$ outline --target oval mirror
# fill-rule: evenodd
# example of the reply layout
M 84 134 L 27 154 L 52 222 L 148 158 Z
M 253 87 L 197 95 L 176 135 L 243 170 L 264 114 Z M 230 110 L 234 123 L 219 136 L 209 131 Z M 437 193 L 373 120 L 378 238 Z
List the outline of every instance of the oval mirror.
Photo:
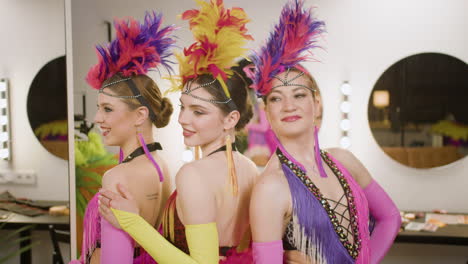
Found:
M 381 75 L 374 87 L 368 103 L 368 119 L 373 136 L 383 151 L 393 159 L 407 166 L 415 168 L 431 168 L 446 165 L 465 157 L 468 153 L 468 108 L 465 104 L 468 100 L 468 65 L 461 60 L 448 55 L 437 53 L 423 53 L 404 58 L 391 66 Z
M 27 100 L 27 111 L 30 125 L 35 135 L 42 145 L 52 154 L 63 159 L 68 160 L 68 137 L 67 114 L 67 98 L 66 75 L 66 63 L 65 56 L 61 56 L 48 62 L 45 66 L 42 67 L 34 78 L 30 87 Z

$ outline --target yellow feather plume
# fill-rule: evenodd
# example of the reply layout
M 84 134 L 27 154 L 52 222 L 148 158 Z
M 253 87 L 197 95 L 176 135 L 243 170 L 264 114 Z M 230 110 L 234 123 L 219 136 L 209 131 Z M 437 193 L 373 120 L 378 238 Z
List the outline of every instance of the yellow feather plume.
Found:
M 206 74 L 211 74 L 220 81 L 226 96 L 231 97 L 224 81 L 234 73 L 229 69 L 237 64 L 234 61 L 240 57 L 245 57 L 247 50 L 244 46 L 246 45 L 248 40 L 252 40 L 251 36 L 247 34 L 246 24 L 250 21 L 243 9 L 234 7 L 227 9 L 225 8 L 222 0 L 212 0 L 208 2 L 197 0 L 197 5 L 201 8 L 185 11 L 182 15 L 182 19 L 189 20 L 190 27 L 196 42 L 184 49 L 184 54 L 175 54 L 179 64 L 179 76 L 174 76 L 173 80 L 173 87 L 168 91 L 180 91 L 188 80 L 195 78 L 199 75 Z

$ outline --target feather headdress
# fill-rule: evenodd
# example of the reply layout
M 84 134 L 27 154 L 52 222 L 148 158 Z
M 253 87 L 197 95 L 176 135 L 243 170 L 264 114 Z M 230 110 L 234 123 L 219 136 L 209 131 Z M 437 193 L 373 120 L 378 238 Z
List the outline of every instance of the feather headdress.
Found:
M 175 40 L 171 33 L 177 28 L 173 25 L 162 27 L 162 15 L 155 12 L 146 12 L 143 25 L 131 17 L 125 20 L 115 20 L 114 25 L 116 32 L 116 39 L 109 44 L 104 46 L 96 45 L 96 51 L 98 58 L 98 63 L 89 70 L 86 80 L 90 86 L 96 89 L 100 89 L 103 82 L 119 72 L 124 77 L 129 77 L 133 75 L 146 74 L 150 69 L 155 68 L 161 65 L 172 73 L 171 62 L 168 58 L 173 54 L 170 50 L 174 47 Z
M 255 66 L 254 78 L 252 87 L 256 90 L 257 94 L 263 96 L 268 94 L 271 90 L 271 81 L 274 76 L 292 67 L 298 67 L 300 62 L 306 61 L 311 59 L 311 49 L 317 47 L 317 39 L 324 31 L 324 22 L 316 20 L 312 15 L 312 9 L 304 9 L 302 0 L 290 1 L 283 7 L 279 23 L 275 26 L 266 43 L 259 51 L 252 56 L 252 60 Z
M 235 60 L 245 55 L 248 49 L 244 48 L 248 40 L 252 40 L 251 36 L 247 34 L 246 24 L 249 20 L 243 9 L 237 7 L 229 8 L 225 8 L 222 0 L 210 0 L 210 2 L 206 2 L 202 0 L 195 0 L 200 9 L 194 9 L 186 11 L 182 14 L 182 19 L 189 21 L 190 28 L 195 39 L 194 43 L 184 50 L 184 54 L 176 54 L 179 64 L 180 75 L 177 79 L 172 77 L 173 87 L 170 91 L 180 91 L 197 99 L 213 103 L 218 103 L 227 104 L 230 110 L 236 110 L 237 107 L 232 99 L 228 88 L 226 82 L 233 72 L 230 68 L 237 65 Z M 193 95 L 190 93 L 199 88 L 208 86 L 218 80 L 226 97 L 227 101 L 217 101 Z M 232 152 L 232 142 L 228 135 L 226 141 L 226 152 L 228 164 L 228 171 L 233 194 L 237 196 L 238 190 L 237 179 Z M 209 74 L 213 76 L 213 81 L 208 83 L 202 84 L 195 88 L 187 86 L 185 90 L 183 90 L 186 83 L 204 74 Z
M 196 41 L 187 48 L 185 48 L 183 54 L 176 54 L 179 63 L 180 71 L 179 81 L 175 83 L 171 91 L 181 91 L 187 81 L 203 74 L 210 74 L 220 82 L 227 97 L 231 98 L 225 82 L 233 73 L 230 68 L 236 65 L 235 59 L 244 56 L 247 51 L 244 47 L 248 40 L 252 40 L 251 36 L 247 34 L 246 23 L 250 21 L 242 8 L 234 7 L 229 9 L 225 8 L 222 0 L 212 0 L 208 2 L 197 0 L 199 10 L 194 9 L 185 11 L 182 15 L 182 19 L 189 21 L 190 28 Z

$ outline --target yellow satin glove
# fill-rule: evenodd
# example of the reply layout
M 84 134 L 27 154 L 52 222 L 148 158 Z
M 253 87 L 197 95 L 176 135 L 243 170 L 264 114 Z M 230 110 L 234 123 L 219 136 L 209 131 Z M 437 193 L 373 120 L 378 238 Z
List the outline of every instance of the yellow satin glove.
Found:
M 190 252 L 189 256 L 173 245 L 167 240 L 153 227 L 140 216 L 136 214 L 111 208 L 121 227 L 125 231 L 140 245 L 160 264 L 219 264 L 219 244 L 216 223 L 212 223 L 193 225 L 185 225 L 187 242 Z

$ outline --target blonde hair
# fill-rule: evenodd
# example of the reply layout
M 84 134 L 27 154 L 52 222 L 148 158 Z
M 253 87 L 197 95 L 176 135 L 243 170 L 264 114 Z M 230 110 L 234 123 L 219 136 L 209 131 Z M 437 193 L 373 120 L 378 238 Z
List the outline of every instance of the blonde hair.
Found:
M 132 77 L 132 80 L 141 94 L 148 103 L 155 115 L 155 120 L 151 120 L 154 125 L 158 128 L 165 127 L 169 123 L 170 117 L 173 111 L 173 107 L 172 104 L 168 98 L 162 96 L 161 92 L 156 83 L 151 78 L 146 75 L 139 75 Z M 120 82 L 105 88 L 110 90 L 118 96 L 130 96 L 134 95 L 131 90 L 125 82 Z M 120 98 L 129 108 L 131 111 L 143 105 L 136 99 Z M 104 82 L 103 85 L 124 79 L 118 73 Z

